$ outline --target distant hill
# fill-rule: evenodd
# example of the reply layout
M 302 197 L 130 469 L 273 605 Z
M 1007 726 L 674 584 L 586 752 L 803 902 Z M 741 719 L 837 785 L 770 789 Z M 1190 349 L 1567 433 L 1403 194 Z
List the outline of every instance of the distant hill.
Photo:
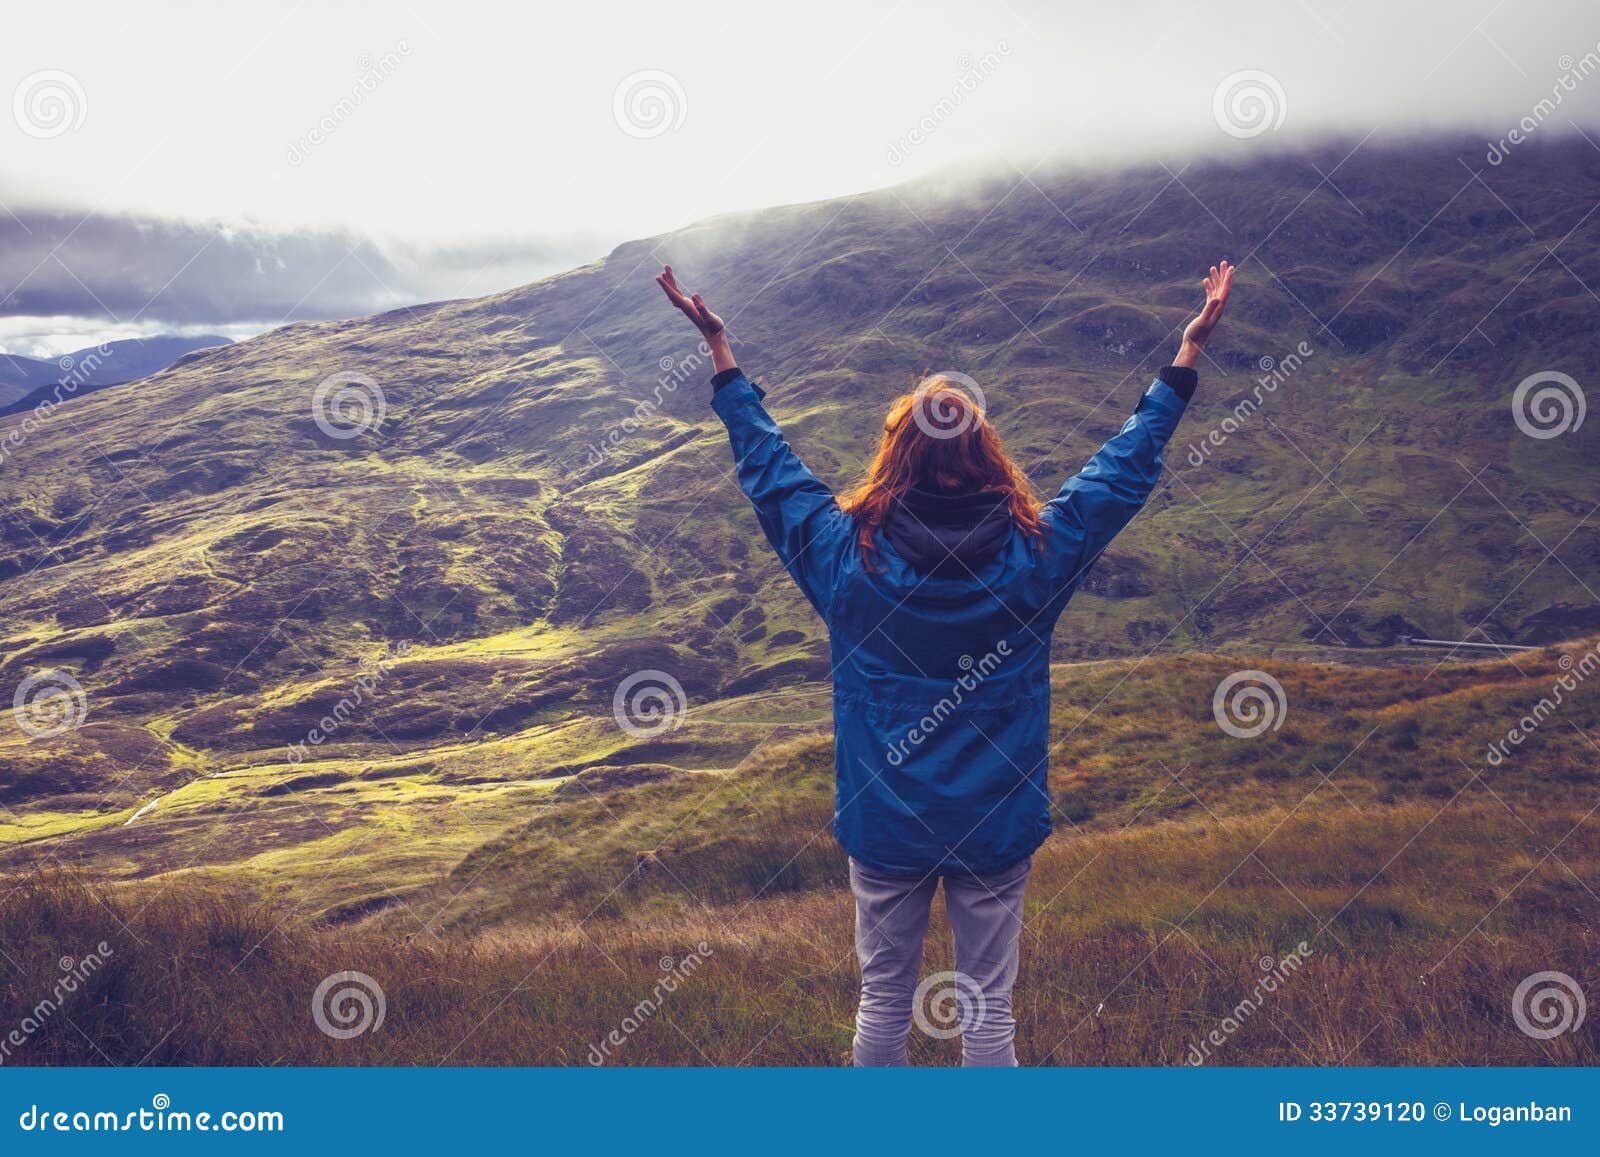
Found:
M 38 359 L 14 355 L 0 355 L 0 416 L 31 410 L 42 401 L 55 401 L 79 397 L 157 373 L 196 350 L 231 344 L 231 339 L 218 335 L 155 335 L 147 338 L 125 339 L 77 350 L 56 359 Z

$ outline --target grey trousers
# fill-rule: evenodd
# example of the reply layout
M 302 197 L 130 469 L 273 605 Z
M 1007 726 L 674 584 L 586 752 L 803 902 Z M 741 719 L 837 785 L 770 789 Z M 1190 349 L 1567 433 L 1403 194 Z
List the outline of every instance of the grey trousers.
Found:
M 1017 975 L 1023 898 L 1032 858 L 990 876 L 944 875 L 946 907 L 954 941 L 956 972 L 933 974 L 918 984 L 925 932 L 940 876 L 913 877 L 882 874 L 851 860 L 850 877 L 856 904 L 856 948 L 861 970 L 861 988 L 852 1056 L 856 1066 L 905 1066 L 911 1025 L 938 1039 L 961 1035 L 964 1066 L 1015 1066 L 1015 1022 L 1012 1011 L 1012 990 Z

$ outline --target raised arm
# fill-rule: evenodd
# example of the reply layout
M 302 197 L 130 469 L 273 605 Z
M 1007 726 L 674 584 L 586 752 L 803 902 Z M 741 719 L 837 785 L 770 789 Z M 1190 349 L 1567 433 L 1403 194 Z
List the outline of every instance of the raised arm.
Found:
M 692 321 L 711 350 L 714 368 L 712 407 L 728 430 L 739 484 L 754 508 L 763 532 L 811 604 L 827 620 L 832 589 L 851 536 L 851 519 L 841 511 L 831 491 L 804 466 L 760 401 L 765 396 L 736 365 L 722 320 L 707 307 L 700 294 L 686 295 L 678 286 L 670 265 L 656 278 L 670 301 Z
M 1197 386 L 1198 376 L 1193 368 L 1225 309 L 1235 270 L 1225 260 L 1212 267 L 1202 284 L 1207 297 L 1198 315 L 1186 325 L 1179 353 L 1172 365 L 1163 369 L 1142 397 L 1134 414 L 1045 508 L 1044 517 L 1048 527 L 1046 549 L 1065 590 L 1076 586 L 1107 546 L 1143 506 L 1158 481 L 1163 464 L 1162 454 Z

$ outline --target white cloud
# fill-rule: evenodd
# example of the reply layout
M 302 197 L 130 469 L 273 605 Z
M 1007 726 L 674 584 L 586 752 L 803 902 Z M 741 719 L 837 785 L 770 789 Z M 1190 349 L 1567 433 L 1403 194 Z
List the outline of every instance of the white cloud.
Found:
M 1289 106 L 1282 133 L 1404 125 L 1494 128 L 1546 93 L 1561 54 L 1580 55 L 1600 42 L 1600 9 L 1584 1 L 1410 5 L 1358 0 L 1121 3 L 1097 8 L 1029 0 L 901 3 L 819 0 L 800 9 L 708 0 L 691 8 L 653 3 L 516 6 L 420 0 L 411 4 L 323 5 L 282 16 L 274 9 L 33 5 L 14 13 L 0 65 L 6 89 L 40 69 L 66 70 L 80 83 L 87 108 L 79 128 L 44 140 L 15 131 L 4 152 L 6 169 L 35 192 L 82 201 L 101 210 L 252 219 L 272 226 L 341 225 L 422 240 L 584 230 L 626 240 L 724 210 L 855 192 L 1000 151 L 1022 164 L 1041 151 L 1105 153 L 1231 146 L 1212 122 L 1212 92 L 1227 74 L 1262 69 L 1281 81 Z M 682 93 L 681 123 L 645 137 L 618 127 L 614 108 L 619 82 L 651 70 L 668 74 Z M 890 163 L 890 148 L 957 84 L 964 65 L 1005 43 L 1002 64 L 905 164 Z M 1599 91 L 1571 106 L 1592 116 L 1600 106 Z
M 1464 130 L 1495 140 L 1545 97 L 1567 61 L 1600 52 L 1600 9 L 1587 0 L 1406 5 L 1377 0 L 1246 0 L 1208 5 L 1166 0 L 1087 6 L 1032 0 L 813 1 L 802 8 L 707 0 L 688 8 L 645 0 L 603 5 L 505 5 L 456 0 L 418 0 L 291 9 L 147 6 L 107 2 L 17 9 L 0 50 L 0 96 L 42 75 L 71 106 L 60 119 L 29 124 L 20 97 L 0 127 L 0 200 L 27 219 L 21 205 L 78 206 L 97 215 L 236 223 L 243 235 L 361 233 L 386 254 L 456 252 L 447 286 L 434 268 L 401 294 L 482 294 L 718 212 L 855 193 L 958 165 L 1009 163 L 1023 170 L 1049 155 L 1093 162 L 1200 154 L 1230 156 L 1331 131 L 1359 136 L 1376 127 Z M 1281 93 L 1270 131 L 1229 132 L 1217 123 L 1217 86 L 1235 73 L 1267 74 Z M 1600 75 L 1573 91 L 1541 133 L 1600 122 Z M 7 268 L 10 311 L 36 275 Z M 467 256 L 508 246 L 530 257 L 473 264 Z

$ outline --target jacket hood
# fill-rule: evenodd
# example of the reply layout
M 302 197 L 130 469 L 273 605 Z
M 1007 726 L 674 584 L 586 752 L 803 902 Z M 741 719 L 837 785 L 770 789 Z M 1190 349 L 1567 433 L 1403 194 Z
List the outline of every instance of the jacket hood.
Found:
M 966 577 L 992 559 L 1004 546 L 1013 528 L 1007 491 L 996 489 L 960 494 L 946 494 L 913 487 L 890 509 L 881 530 L 889 545 L 916 571 L 942 578 Z

